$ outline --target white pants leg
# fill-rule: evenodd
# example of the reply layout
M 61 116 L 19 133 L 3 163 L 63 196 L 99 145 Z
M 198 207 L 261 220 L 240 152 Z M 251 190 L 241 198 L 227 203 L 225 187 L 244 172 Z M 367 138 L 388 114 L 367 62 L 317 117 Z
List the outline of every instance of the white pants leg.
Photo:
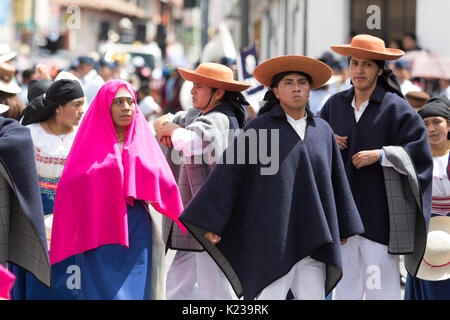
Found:
M 325 299 L 325 264 L 309 257 L 306 257 L 295 264 L 286 275 L 275 281 L 264 289 L 257 298 L 257 300 L 285 300 L 289 289 L 291 289 L 296 300 L 321 300 Z
M 388 254 L 388 247 L 370 240 L 363 238 L 361 242 L 361 247 L 363 254 L 365 269 L 366 300 L 401 300 L 400 272 L 399 267 L 399 256 Z
M 348 239 L 347 243 L 342 246 L 343 272 L 343 276 L 336 288 L 335 295 L 335 299 L 342 300 L 361 300 L 365 293 L 365 299 L 370 300 L 384 299 L 389 300 L 401 299 L 400 277 L 398 260 L 398 256 L 388 254 L 388 247 L 360 236 L 355 236 Z
M 175 255 L 166 277 L 166 300 L 194 300 L 198 299 L 197 274 L 197 265 L 195 252 L 181 251 L 177 251 Z
M 201 252 L 195 253 L 196 257 L 197 265 L 198 293 L 198 300 L 232 300 L 231 287 L 228 280 L 223 272 L 207 252 Z
M 353 236 L 348 238 L 346 243 L 342 247 L 342 263 L 343 275 L 340 281 L 335 288 L 334 299 L 339 300 L 359 300 L 363 299 L 364 293 L 364 279 L 362 271 L 363 267 L 360 246 L 360 241 L 361 237 L 357 236 Z

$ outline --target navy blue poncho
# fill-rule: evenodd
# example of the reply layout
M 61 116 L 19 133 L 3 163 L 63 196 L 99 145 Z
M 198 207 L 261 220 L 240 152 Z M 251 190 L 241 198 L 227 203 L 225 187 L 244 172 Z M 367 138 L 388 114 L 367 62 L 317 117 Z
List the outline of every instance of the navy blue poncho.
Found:
M 384 146 L 401 146 L 408 152 L 414 163 L 421 189 L 422 209 L 427 229 L 431 208 L 431 184 L 433 163 L 427 137 L 427 131 L 420 116 L 405 100 L 393 93 L 387 92 L 381 85 L 377 85 L 369 100 L 369 104 L 358 122 L 356 123 L 351 102 L 354 96 L 354 88 L 333 95 L 326 103 L 321 111 L 321 117 L 328 122 L 336 134 L 348 137 L 347 144 L 347 149 L 341 151 L 342 158 L 353 195 L 365 229 L 364 237 L 381 244 L 388 245 L 389 241 L 389 213 L 382 167 L 378 162 L 372 165 L 356 169 L 352 162 L 352 156 L 362 150 L 380 149 Z
M 202 244 L 228 277 L 238 297 L 253 299 L 266 287 L 284 275 L 300 260 L 309 256 L 326 264 L 326 275 L 325 292 L 329 294 L 342 276 L 340 239 L 363 233 L 363 227 L 351 194 L 338 147 L 331 129 L 326 122 L 308 112 L 306 135 L 303 142 L 286 119 L 286 115 L 280 105 L 276 105 L 273 109 L 250 122 L 223 154 L 223 160 L 218 162 L 194 198 L 189 203 L 179 218 Z M 203 236 L 208 230 L 220 235 L 222 239 L 215 247 Z M 249 137 L 240 145 L 239 138 L 245 136 Z M 270 161 L 263 155 L 269 155 Z M 259 155 L 255 161 L 255 153 Z

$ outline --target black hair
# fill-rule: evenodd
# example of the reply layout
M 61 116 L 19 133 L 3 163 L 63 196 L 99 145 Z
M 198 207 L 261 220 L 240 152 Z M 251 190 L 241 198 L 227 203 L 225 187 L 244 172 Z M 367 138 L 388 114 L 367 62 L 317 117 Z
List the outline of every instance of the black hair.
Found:
M 263 114 L 271 110 L 275 105 L 279 104 L 279 100 L 275 95 L 273 91 L 273 88 L 278 87 L 279 82 L 286 76 L 290 74 L 297 74 L 305 76 L 310 85 L 312 82 L 312 77 L 309 75 L 305 73 L 298 71 L 289 71 L 287 72 L 283 72 L 276 74 L 273 78 L 273 80 L 269 90 L 266 93 L 263 100 L 266 101 L 265 103 L 261 108 L 258 113 L 258 116 Z
M 233 107 L 234 115 L 235 113 L 240 128 L 244 127 L 246 123 L 246 114 L 245 110 L 243 106 L 245 106 L 249 105 L 249 104 L 241 92 L 237 92 L 225 91 L 225 92 L 221 100 L 223 102 L 227 103 Z

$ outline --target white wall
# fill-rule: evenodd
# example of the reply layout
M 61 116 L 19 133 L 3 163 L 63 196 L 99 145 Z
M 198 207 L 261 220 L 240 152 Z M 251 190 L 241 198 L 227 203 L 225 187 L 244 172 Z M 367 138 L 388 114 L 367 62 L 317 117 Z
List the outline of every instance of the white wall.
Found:
M 330 45 L 343 44 L 347 43 L 349 32 L 350 34 L 350 1 L 346 0 L 308 0 L 308 27 L 307 36 L 308 38 L 306 55 L 316 58 L 321 57 L 324 52 L 327 51 L 331 52 Z
M 281 55 L 290 54 L 305 54 L 312 57 L 318 58 L 326 51 L 330 51 L 329 46 L 335 44 L 341 44 L 346 43 L 350 29 L 350 1 L 346 0 L 307 0 L 307 40 L 306 53 L 304 47 L 304 31 L 305 25 L 304 20 L 305 0 L 288 0 L 256 1 L 251 1 L 252 8 L 256 8 L 250 14 L 251 26 L 257 19 L 261 19 L 262 23 L 262 34 L 261 59 L 263 60 Z M 258 6 L 254 6 L 257 1 Z
M 416 9 L 416 35 L 418 40 L 419 46 L 432 52 L 450 57 L 450 39 L 449 35 L 450 31 L 450 1 L 446 0 L 417 0 Z

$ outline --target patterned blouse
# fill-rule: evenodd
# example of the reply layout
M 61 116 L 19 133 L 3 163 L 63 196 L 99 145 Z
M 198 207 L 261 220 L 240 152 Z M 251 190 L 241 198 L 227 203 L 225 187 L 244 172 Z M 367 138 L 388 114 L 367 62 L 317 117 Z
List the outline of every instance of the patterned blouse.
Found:
M 447 155 L 433 157 L 433 174 L 432 197 L 432 215 L 448 215 L 450 212 L 450 183 L 449 179 L 447 175 L 447 166 L 449 159 L 449 154 L 445 154 Z
M 30 129 L 34 147 L 36 164 L 41 193 L 47 195 L 49 199 L 54 200 L 57 185 L 60 178 L 68 155 L 77 131 L 75 130 L 71 133 L 64 135 L 56 135 L 47 133 L 39 123 L 34 123 L 26 126 Z

